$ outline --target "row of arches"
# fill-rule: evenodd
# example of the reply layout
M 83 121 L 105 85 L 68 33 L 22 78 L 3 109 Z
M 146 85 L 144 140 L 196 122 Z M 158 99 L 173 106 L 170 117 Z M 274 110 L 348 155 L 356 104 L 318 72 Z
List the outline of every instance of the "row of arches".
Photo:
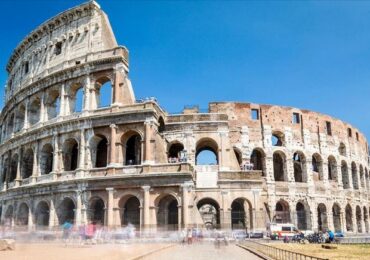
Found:
M 313 213 L 306 202 L 300 201 L 295 204 L 295 209 L 291 209 L 288 203 L 282 199 L 275 204 L 275 213 L 273 221 L 277 223 L 296 223 L 298 229 L 303 230 L 309 230 L 316 229 L 319 231 L 327 231 L 329 228 L 329 214 L 328 210 L 331 210 L 332 222 L 335 232 L 359 232 L 357 233 L 369 232 L 369 221 L 370 208 L 368 209 L 364 206 L 362 209 L 358 204 L 355 208 L 355 218 L 353 218 L 353 210 L 351 205 L 347 204 L 343 210 L 339 203 L 334 203 L 331 209 L 328 209 L 324 203 L 319 203 Z M 317 223 L 316 227 L 312 226 L 312 214 L 316 214 Z M 356 221 L 357 230 L 354 229 L 354 221 Z M 341 214 L 344 209 L 344 216 Z M 344 228 L 343 223 L 347 223 Z
M 3 140 L 12 134 L 20 131 L 28 126 L 31 126 L 41 121 L 47 121 L 61 115 L 67 115 L 82 111 L 86 106 L 89 109 L 101 108 L 110 106 L 112 102 L 112 84 L 110 78 L 105 76 L 98 78 L 95 82 L 94 87 L 90 94 L 91 98 L 89 107 L 85 103 L 87 100 L 84 85 L 83 83 L 75 83 L 70 85 L 66 90 L 69 94 L 64 97 L 60 87 L 53 87 L 43 94 L 38 94 L 32 97 L 29 102 L 25 101 L 16 108 L 4 119 L 0 139 Z M 65 100 L 61 101 L 63 97 Z

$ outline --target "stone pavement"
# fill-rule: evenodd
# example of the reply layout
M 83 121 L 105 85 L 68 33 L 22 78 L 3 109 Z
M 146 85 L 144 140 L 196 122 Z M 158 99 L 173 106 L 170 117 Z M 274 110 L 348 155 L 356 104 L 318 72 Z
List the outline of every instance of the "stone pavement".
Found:
M 216 248 L 213 243 L 207 243 L 205 242 L 201 244 L 185 245 L 179 245 L 166 249 L 160 251 L 143 258 L 145 260 L 165 260 L 169 259 L 174 260 L 218 260 L 216 259 L 225 260 L 256 260 L 260 259 L 260 258 L 244 249 L 241 248 L 233 244 L 229 244 L 228 246 L 221 246 L 220 248 Z

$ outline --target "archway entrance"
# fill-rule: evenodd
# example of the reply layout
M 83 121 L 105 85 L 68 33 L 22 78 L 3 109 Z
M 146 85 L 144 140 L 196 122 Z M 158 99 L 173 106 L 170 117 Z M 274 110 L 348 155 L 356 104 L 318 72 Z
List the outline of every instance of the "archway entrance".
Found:
M 10 226 L 12 226 L 14 220 L 13 215 L 14 217 L 14 213 L 13 206 L 9 206 L 6 211 L 5 214 L 5 225 Z
M 358 205 L 356 208 L 356 219 L 357 229 L 358 233 L 362 233 L 363 232 L 362 227 L 362 216 L 361 209 Z
M 121 225 L 124 226 L 131 224 L 132 225 L 139 226 L 140 224 L 140 202 L 138 198 L 133 196 L 126 201 L 122 208 L 121 217 Z
M 305 207 L 303 203 L 299 202 L 296 205 L 296 210 L 297 224 L 297 228 L 300 230 L 307 230 L 307 216 Z
M 220 217 L 219 206 L 217 202 L 212 199 L 210 199 L 206 198 L 201 200 L 197 203 L 197 207 L 202 218 L 204 224 L 207 229 L 219 228 L 220 226 Z
M 176 230 L 178 227 L 179 222 L 178 221 L 178 203 L 176 199 L 176 198 L 171 195 L 167 195 L 161 199 L 160 200 L 158 204 L 157 221 L 157 223 L 159 227 L 171 230 Z
M 101 198 L 97 197 L 92 199 L 91 199 L 90 203 L 89 212 L 89 220 L 96 224 L 99 224 L 104 225 L 105 215 L 105 204 L 103 200 Z
M 68 198 L 65 198 L 61 203 L 57 211 L 58 213 L 59 224 L 61 225 L 68 221 L 70 223 L 74 223 L 75 217 L 75 212 L 76 208 L 75 204 L 72 199 Z
M 345 211 L 346 225 L 346 229 L 348 232 L 352 232 L 353 230 L 352 212 L 352 209 L 350 205 L 348 204 L 346 207 Z
M 35 223 L 37 227 L 45 227 L 49 225 L 49 221 L 50 215 L 49 205 L 44 201 L 41 201 L 37 206 L 35 214 Z
M 275 219 L 276 223 L 290 223 L 290 213 L 289 204 L 285 201 L 281 200 L 276 203 L 275 212 Z
M 18 210 L 17 219 L 17 225 L 22 226 L 26 226 L 28 225 L 29 209 L 28 205 L 26 203 L 22 203 L 19 208 Z
M 333 216 L 333 220 L 334 228 L 335 232 L 340 232 L 342 231 L 341 222 L 340 207 L 339 205 L 335 203 L 333 206 L 332 210 Z
M 318 206 L 317 210 L 318 218 L 318 230 L 320 231 L 324 231 L 324 232 L 328 229 L 327 216 L 327 210 L 325 205 L 321 203 Z
M 245 199 L 240 198 L 234 200 L 231 205 L 231 221 L 232 229 L 244 229 L 249 228 L 247 229 L 252 229 L 252 209 L 250 203 Z

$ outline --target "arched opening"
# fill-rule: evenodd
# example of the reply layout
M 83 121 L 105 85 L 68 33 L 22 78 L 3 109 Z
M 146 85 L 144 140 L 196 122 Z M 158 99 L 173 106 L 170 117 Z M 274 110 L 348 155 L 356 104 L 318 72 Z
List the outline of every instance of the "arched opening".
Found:
M 107 166 L 108 150 L 108 141 L 106 137 L 100 135 L 96 136 L 95 136 L 90 139 L 90 149 L 91 161 L 94 168 L 105 167 Z
M 14 219 L 14 211 L 13 206 L 9 205 L 11 206 L 8 206 L 4 217 L 5 225 L 10 226 L 12 226 Z
M 273 161 L 274 179 L 276 181 L 286 181 L 286 163 L 285 156 L 283 153 L 279 152 L 275 152 L 273 155 Z
M 290 212 L 289 205 L 286 201 L 282 200 L 281 200 L 277 202 L 275 208 L 275 216 L 274 218 L 276 223 L 290 223 Z
M 340 207 L 337 203 L 334 203 L 333 208 L 332 206 L 333 222 L 335 232 L 342 232 L 341 216 Z
M 183 158 L 184 147 L 182 143 L 181 143 L 175 142 L 177 143 L 172 143 L 169 148 L 168 153 L 168 162 L 170 163 L 174 163 L 181 162 Z
M 300 202 L 299 201 L 296 205 L 296 210 L 297 224 L 297 228 L 300 230 L 307 230 L 307 213 L 304 204 Z
M 251 154 L 251 156 L 250 160 L 253 166 L 253 170 L 259 170 L 263 172 L 263 177 L 265 174 L 264 175 L 265 163 L 265 154 L 259 149 L 254 149 Z
M 333 156 L 329 156 L 328 159 L 328 179 L 331 180 L 337 180 L 337 163 L 334 157 Z
M 212 199 L 206 198 L 201 200 L 197 203 L 197 207 L 200 214 L 202 218 L 204 225 L 207 229 L 210 229 L 219 228 L 220 224 L 220 214 L 219 207 L 218 203 L 214 200 Z
M 124 226 L 131 225 L 140 226 L 140 202 L 138 198 L 134 196 L 129 197 L 124 204 L 122 202 L 118 203 L 124 205 L 120 205 L 121 213 L 121 225 Z
M 349 181 L 348 167 L 346 162 L 344 161 L 342 161 L 341 165 L 341 169 L 342 179 L 343 187 L 344 189 L 348 189 L 350 188 Z
M 20 105 L 17 111 L 15 121 L 15 132 L 21 131 L 24 126 L 25 112 L 25 107 L 22 103 L 22 105 Z
M 318 206 L 317 210 L 318 218 L 318 230 L 321 231 L 326 232 L 328 228 L 327 214 L 327 210 L 325 205 L 322 203 L 321 202 Z
M 41 201 L 37 206 L 36 208 L 35 215 L 35 223 L 37 227 L 44 227 L 49 225 L 49 224 L 50 213 L 49 206 L 45 201 Z
M 340 155 L 342 156 L 346 156 L 346 147 L 344 143 L 340 143 L 338 150 Z
M 239 166 L 242 166 L 242 154 L 240 150 L 238 148 L 234 147 L 234 154 L 237 160 Z
M 293 156 L 294 174 L 295 183 L 296 182 L 306 182 L 306 160 L 304 155 L 300 152 L 295 152 Z
M 362 215 L 361 208 L 358 206 L 356 206 L 356 219 L 357 229 L 358 233 L 362 233 L 363 232 L 362 227 Z
M 160 200 L 158 204 L 157 219 L 157 223 L 159 227 L 168 229 L 172 230 L 176 230 L 178 227 L 178 203 L 176 199 L 176 198 L 171 195 L 167 195 L 161 199 Z
M 74 86 L 73 84 L 71 91 L 70 108 L 71 113 L 75 113 L 80 112 L 83 110 L 84 104 L 84 90 L 81 84 L 75 84 Z
M 18 159 L 18 154 L 14 154 L 12 158 L 10 167 L 10 171 L 9 182 L 11 182 L 15 181 L 15 180 L 17 176 L 17 169 L 18 163 L 19 157 Z
M 359 168 L 360 174 L 360 179 L 361 187 L 364 188 L 365 188 L 365 183 L 364 172 L 363 167 L 361 164 Z
M 281 132 L 276 132 L 278 131 L 272 133 L 272 135 L 271 140 L 272 146 L 284 146 L 284 134 Z
M 34 157 L 33 150 L 28 148 L 22 156 L 22 169 L 21 176 L 22 174 L 22 179 L 26 179 L 32 176 L 33 168 L 33 161 Z
M 10 136 L 14 131 L 15 118 L 14 114 L 12 114 L 9 119 L 8 121 L 7 128 L 7 136 Z
M 91 199 L 89 206 L 88 216 L 90 221 L 96 224 L 99 224 L 104 225 L 105 215 L 105 205 L 104 201 L 100 198 L 98 197 L 94 197 L 96 198 Z
M 42 147 L 40 155 L 40 165 L 41 175 L 49 174 L 53 169 L 52 170 L 53 164 L 53 148 L 51 144 L 46 144 Z
M 30 125 L 33 125 L 39 122 L 40 120 L 40 111 L 41 103 L 39 98 L 36 98 L 36 99 L 32 101 L 29 107 L 29 114 L 28 118 Z
M 316 180 L 323 180 L 323 165 L 321 156 L 318 154 L 316 153 L 312 155 L 312 163 L 313 179 Z
M 16 224 L 20 226 L 26 226 L 28 225 L 29 209 L 28 205 L 26 203 L 22 203 L 19 207 L 18 209 L 17 218 Z
M 75 204 L 72 199 L 68 198 L 64 198 L 62 202 L 60 204 L 57 210 L 59 223 L 61 225 L 65 223 L 65 222 L 74 223 L 75 218 L 75 214 L 76 208 Z
M 122 137 L 128 141 L 124 142 L 125 141 L 121 142 L 126 144 L 124 146 L 125 150 L 124 152 L 125 156 L 125 165 L 140 165 L 141 163 L 141 141 L 142 143 L 141 137 L 138 133 L 134 132 L 130 132 L 130 133 Z
M 158 132 L 161 133 L 165 131 L 165 123 L 163 117 L 159 117 L 158 122 L 159 126 L 158 127 Z
M 196 148 L 196 155 L 195 153 L 196 158 L 195 163 L 196 161 L 196 165 L 218 165 L 218 147 L 217 143 L 213 140 L 209 138 L 205 138 L 198 141 Z
M 369 226 L 368 217 L 368 213 L 366 207 L 363 207 L 364 225 L 365 223 L 365 232 L 368 233 L 369 231 Z
M 9 158 L 6 158 L 4 161 L 3 166 L 2 179 L 2 183 L 5 183 L 9 177 L 8 178 L 9 172 Z
M 352 232 L 355 230 L 353 230 L 352 213 L 352 209 L 350 205 L 348 203 L 345 209 L 346 228 L 347 232 Z
M 357 172 L 357 168 L 355 163 L 353 162 L 352 161 L 351 167 L 352 179 L 353 189 L 357 189 L 358 191 L 359 187 L 358 178 Z
M 107 107 L 111 106 L 112 102 L 112 85 L 109 79 L 110 78 L 104 77 L 96 81 L 97 89 L 97 94 L 96 92 L 97 98 L 96 97 L 97 103 L 97 107 L 100 108 Z
M 77 141 L 75 139 L 71 138 L 71 139 L 66 140 L 63 147 L 64 171 L 73 171 L 77 169 L 78 163 L 78 156 L 79 152 L 78 145 Z
M 231 205 L 231 219 L 232 229 L 252 229 L 252 209 L 251 205 L 248 200 L 240 198 L 238 198 L 233 201 Z
M 46 106 L 47 118 L 49 120 L 58 116 L 60 111 L 60 96 L 58 91 L 57 90 L 53 90 L 48 93 L 48 94 L 45 105 Z

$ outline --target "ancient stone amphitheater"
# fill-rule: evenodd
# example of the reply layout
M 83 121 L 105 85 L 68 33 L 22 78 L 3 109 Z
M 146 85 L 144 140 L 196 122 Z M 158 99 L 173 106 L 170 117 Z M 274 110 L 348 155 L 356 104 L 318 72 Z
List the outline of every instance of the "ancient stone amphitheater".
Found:
M 295 108 L 247 103 L 218 102 L 210 103 L 207 113 L 201 113 L 197 107 L 189 107 L 179 114 L 169 114 L 161 108 L 154 98 L 136 100 L 129 77 L 129 54 L 126 48 L 117 44 L 108 19 L 97 3 L 89 2 L 61 13 L 36 28 L 16 47 L 6 67 L 8 74 L 4 107 L 0 115 L 1 129 L 0 161 L 1 167 L 0 211 L 2 224 L 31 229 L 54 228 L 68 220 L 78 225 L 93 221 L 110 227 L 125 226 L 131 223 L 139 229 L 175 230 L 182 227 L 199 226 L 227 229 L 265 230 L 268 222 L 295 223 L 299 229 L 320 230 L 329 229 L 346 232 L 362 233 L 369 232 L 369 200 L 368 145 L 365 136 L 352 126 L 335 118 L 314 112 Z M 200 160 L 207 152 L 209 161 Z

